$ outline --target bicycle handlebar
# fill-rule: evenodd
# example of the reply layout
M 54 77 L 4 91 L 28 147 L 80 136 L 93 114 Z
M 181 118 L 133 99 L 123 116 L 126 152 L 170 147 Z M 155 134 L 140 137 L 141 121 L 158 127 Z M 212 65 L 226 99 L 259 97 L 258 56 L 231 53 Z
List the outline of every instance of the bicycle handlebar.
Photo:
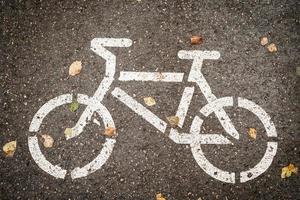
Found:
M 94 38 L 91 42 L 91 47 L 100 47 L 98 46 L 107 47 L 130 47 L 132 45 L 132 41 L 131 39 L 123 38 Z

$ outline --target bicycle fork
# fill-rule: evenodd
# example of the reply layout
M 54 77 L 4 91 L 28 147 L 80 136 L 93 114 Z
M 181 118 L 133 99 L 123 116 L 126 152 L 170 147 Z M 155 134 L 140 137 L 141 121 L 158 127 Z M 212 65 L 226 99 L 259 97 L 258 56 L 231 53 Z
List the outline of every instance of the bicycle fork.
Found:
M 68 135 L 66 139 L 70 139 L 75 137 L 79 135 L 83 130 L 87 122 L 91 120 L 93 114 L 96 110 L 97 106 L 94 105 L 95 102 L 101 103 L 105 95 L 108 91 L 114 79 L 116 64 L 116 56 L 104 47 L 130 47 L 132 44 L 132 40 L 125 38 L 94 38 L 91 42 L 91 50 L 101 57 L 105 60 L 106 69 L 104 78 L 101 82 L 99 86 L 92 97 L 90 97 L 90 102 L 83 112 L 76 124 L 72 129 L 72 134 Z
M 202 65 L 204 60 L 208 59 L 213 60 L 219 59 L 220 53 L 216 51 L 198 51 L 200 50 L 188 51 L 182 50 L 178 52 L 178 57 L 181 59 L 192 59 L 193 61 L 191 69 L 188 78 L 188 82 L 195 82 L 199 87 L 201 91 L 206 99 L 208 103 L 213 105 L 213 102 L 217 100 L 216 96 L 212 92 L 210 87 L 205 78 L 201 72 Z M 200 134 L 200 128 L 203 122 L 204 121 L 197 116 L 196 115 L 191 128 L 190 133 L 179 133 L 176 129 L 172 128 L 169 136 L 174 142 L 182 144 L 191 144 L 191 140 L 196 140 L 203 144 L 233 144 L 227 139 L 219 134 Z M 229 135 L 236 139 L 239 139 L 239 135 L 237 130 L 236 130 L 229 117 L 223 108 L 220 108 L 214 111 L 215 114 L 222 126 Z M 178 110 L 176 115 L 180 115 L 180 110 L 188 110 L 188 104 L 180 103 Z M 185 101 L 186 97 L 185 93 L 187 87 L 184 92 L 182 97 L 181 102 Z M 233 101 L 228 104 L 233 105 Z

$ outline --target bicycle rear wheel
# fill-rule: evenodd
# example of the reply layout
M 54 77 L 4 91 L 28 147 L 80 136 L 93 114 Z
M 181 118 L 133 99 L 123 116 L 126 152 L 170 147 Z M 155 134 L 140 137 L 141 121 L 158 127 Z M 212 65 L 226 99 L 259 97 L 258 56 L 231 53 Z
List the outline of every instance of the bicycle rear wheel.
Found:
M 37 112 L 34 116 L 29 127 L 29 131 L 36 134 L 28 137 L 28 142 L 29 150 L 33 159 L 42 170 L 51 175 L 57 178 L 64 179 L 68 171 L 60 167 L 49 162 L 43 154 L 39 146 L 37 134 L 44 119 L 50 112 L 59 107 L 63 105 L 68 104 L 72 102 L 72 94 L 64 94 L 50 100 L 43 105 Z M 107 161 L 111 154 L 113 150 L 116 140 L 113 138 L 106 138 L 105 142 L 99 154 L 90 162 L 81 168 L 77 167 L 71 171 L 71 178 L 73 179 L 80 178 L 92 173 L 101 168 L 103 164 Z M 106 107 L 92 98 L 90 98 L 86 95 L 82 94 L 78 94 L 77 99 L 78 103 L 82 104 L 87 106 L 92 104 L 94 109 L 94 110 L 90 112 L 96 112 L 102 119 L 105 128 L 110 127 L 115 128 L 114 122 L 109 112 Z
M 227 171 L 220 169 L 212 164 L 206 157 L 202 149 L 199 141 L 193 140 L 194 141 L 190 144 L 192 153 L 197 163 L 207 174 L 216 179 L 223 182 L 230 183 L 235 183 L 236 177 L 236 173 Z M 266 150 L 264 155 L 258 164 L 256 164 L 253 168 L 240 172 L 239 180 L 241 183 L 246 182 L 255 178 L 259 176 L 267 170 L 270 166 L 276 153 L 277 149 L 277 142 L 272 141 L 268 141 Z M 238 97 L 238 107 L 245 109 L 253 113 L 262 123 L 266 131 L 267 137 L 271 140 L 277 136 L 276 129 L 268 114 L 259 106 L 253 102 L 249 100 Z M 225 107 L 233 107 L 233 97 L 224 97 L 216 100 L 210 103 L 203 107 L 200 111 L 205 117 L 207 117 L 218 109 Z M 197 126 L 201 126 L 201 120 L 197 115 L 192 122 L 191 130 L 191 134 L 194 134 L 194 138 L 198 136 L 196 134 L 200 134 L 200 128 Z M 199 130 L 197 133 L 193 130 Z

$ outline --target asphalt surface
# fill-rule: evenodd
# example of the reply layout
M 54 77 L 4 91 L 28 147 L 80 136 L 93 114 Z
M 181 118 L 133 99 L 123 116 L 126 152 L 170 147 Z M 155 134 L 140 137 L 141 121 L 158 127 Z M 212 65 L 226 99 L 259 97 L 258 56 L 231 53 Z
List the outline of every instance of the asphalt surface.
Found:
M 249 1 L 149 1 L 145 0 L 137 1 L 14 1 L 0 1 L 1 30 L 0 43 L 0 147 L 12 140 L 17 140 L 17 150 L 12 158 L 7 158 L 1 151 L 0 164 L 0 199 L 155 199 L 156 193 L 162 193 L 167 200 L 197 199 L 299 199 L 300 194 L 299 176 L 292 176 L 286 179 L 281 178 L 281 168 L 291 163 L 300 166 L 299 135 L 299 78 L 296 74 L 296 67 L 300 67 L 299 50 L 299 1 L 271 0 Z M 31 157 L 28 147 L 29 126 L 33 116 L 44 103 L 59 95 L 67 93 L 93 95 L 104 75 L 104 61 L 90 50 L 90 41 L 96 37 L 123 37 L 132 39 L 134 43 L 132 47 L 124 49 L 111 49 L 117 57 L 117 73 L 121 70 L 175 72 L 183 72 L 188 74 L 191 64 L 189 60 L 179 60 L 177 53 L 181 49 L 216 50 L 222 54 L 218 61 L 206 61 L 202 71 L 217 97 L 232 96 L 246 98 L 255 102 L 268 112 L 275 124 L 278 134 L 278 151 L 270 168 L 256 179 L 243 183 L 230 184 L 217 181 L 206 174 L 196 163 L 188 145 L 178 145 L 128 108 L 111 95 L 107 95 L 103 101 L 113 117 L 118 131 L 117 143 L 112 154 L 105 165 L 99 170 L 83 178 L 72 180 L 69 175 L 63 180 L 54 178 L 40 169 Z M 66 141 L 63 132 L 66 127 L 73 127 L 84 108 L 82 104 L 76 113 L 69 112 L 68 106 L 63 106 L 47 115 L 39 134 L 48 133 L 55 139 L 54 146 L 48 150 L 41 147 L 47 159 L 52 162 L 68 169 L 84 165 L 94 158 L 101 149 L 101 143 L 104 138 L 97 126 L 90 124 L 79 137 Z M 233 146 L 204 145 L 203 150 L 210 161 L 218 167 L 231 171 L 240 171 L 254 166 L 265 152 L 267 139 L 261 123 L 252 115 L 243 110 L 234 107 L 226 109 L 241 134 L 241 139 Z M 153 96 L 156 100 L 157 104 L 149 109 L 165 120 L 167 116 L 175 115 L 184 87 L 189 84 L 186 76 L 183 83 L 120 83 L 116 81 L 112 87 L 119 86 L 142 103 L 145 96 Z M 197 88 L 183 131 L 187 131 L 197 111 L 207 103 Z M 205 120 L 203 126 L 208 133 L 223 130 L 216 119 L 212 116 Z M 68 68 L 74 60 L 82 60 L 83 69 L 80 75 L 68 78 Z M 278 52 L 272 54 L 259 44 L 260 36 L 267 36 L 278 48 Z M 189 38 L 193 35 L 201 35 L 204 39 L 203 44 L 191 46 Z M 248 127 L 256 127 L 259 137 L 253 141 L 247 134 Z

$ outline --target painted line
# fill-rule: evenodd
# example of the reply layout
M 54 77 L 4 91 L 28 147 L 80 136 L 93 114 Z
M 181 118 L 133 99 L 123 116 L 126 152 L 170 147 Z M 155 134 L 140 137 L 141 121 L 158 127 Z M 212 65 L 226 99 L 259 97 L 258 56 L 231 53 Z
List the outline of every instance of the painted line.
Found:
M 249 100 L 239 97 L 238 100 L 238 106 L 248 110 L 253 113 L 260 119 L 263 124 L 265 129 L 266 129 L 267 135 L 269 137 L 277 137 L 277 134 L 275 126 L 271 119 L 271 117 L 266 113 L 264 109 L 263 109 L 259 106 L 253 102 Z
M 231 120 L 227 114 L 224 109 L 224 107 L 233 106 L 233 98 L 231 97 L 222 97 L 205 105 L 200 111 L 203 115 L 207 117 L 209 115 L 213 112 L 214 112 L 223 128 L 225 129 L 226 133 L 236 139 L 239 139 L 239 134 L 232 123 Z
M 209 162 L 205 156 L 204 152 L 202 150 L 200 143 L 192 143 L 191 146 L 192 153 L 197 163 L 200 167 L 205 172 L 212 177 L 223 182 L 230 183 L 235 183 L 235 173 L 233 172 L 228 172 L 220 169 L 216 167 Z
M 52 165 L 45 157 L 42 153 L 39 146 L 37 136 L 31 136 L 33 137 L 28 137 L 28 142 L 29 150 L 33 159 L 42 170 L 51 175 L 57 178 L 59 178 L 64 179 L 66 175 L 67 171 L 56 165 L 57 166 Z
M 193 96 L 194 91 L 194 87 L 185 87 L 184 91 L 182 95 L 178 109 L 175 115 L 179 117 L 179 121 L 178 125 L 181 129 L 182 128 L 185 120 L 185 118 L 187 114 L 188 109 L 191 102 L 191 100 Z
M 96 54 L 101 57 L 106 61 L 105 66 L 105 73 L 106 77 L 102 80 L 99 86 L 92 97 L 97 101 L 101 102 L 108 91 L 114 79 L 114 75 L 116 70 L 116 56 L 104 47 L 129 47 L 133 44 L 131 40 L 126 38 L 94 38 L 91 42 L 91 50 Z M 90 121 L 94 111 L 93 104 L 89 104 L 86 108 L 82 114 L 74 127 L 72 127 L 72 133 L 67 139 L 73 138 L 79 135 L 83 130 L 88 121 Z
M 82 168 L 77 167 L 72 170 L 71 173 L 71 178 L 74 179 L 81 178 L 86 176 L 96 171 L 101 168 L 103 164 L 107 161 L 111 154 L 113 150 L 114 145 L 116 141 L 115 139 L 106 138 L 106 142 L 104 143 L 101 151 L 99 155 L 93 160 Z
M 34 160 L 41 169 L 53 176 L 57 178 L 65 178 L 66 170 L 63 169 L 57 166 L 52 165 L 45 157 L 42 153 L 38 143 L 38 139 L 36 135 L 32 137 L 28 137 L 28 143 L 30 152 Z M 94 160 L 83 167 L 74 169 L 71 173 L 71 178 L 76 178 L 85 176 L 101 168 L 102 166 L 107 160 L 111 154 L 113 147 L 114 147 L 115 139 L 108 138 L 104 144 L 98 156 Z M 65 94 L 50 100 L 39 109 L 34 118 L 29 129 L 32 132 L 37 132 L 42 122 L 46 115 L 56 108 L 65 104 L 72 102 L 72 94 Z M 93 98 L 89 98 L 87 95 L 79 94 L 77 99 L 79 104 L 88 105 L 93 109 L 89 112 L 96 112 L 100 116 L 103 121 L 105 128 L 110 127 L 115 127 L 113 120 L 108 110 L 100 102 Z
M 98 120 L 94 118 L 93 121 L 93 122 L 99 126 L 101 126 L 101 124 Z
M 121 71 L 120 74 L 119 80 L 122 81 L 145 81 L 164 82 L 182 82 L 184 75 L 184 73 L 169 73 L 151 72 L 141 72 L 125 71 Z
M 135 100 L 131 97 L 124 91 L 121 89 L 117 87 L 112 91 L 112 95 L 118 99 L 132 110 L 143 118 L 151 124 L 156 128 L 163 133 L 165 132 L 167 125 L 167 123 L 162 120 L 149 110 Z
M 224 107 L 222 105 L 215 102 L 216 103 L 210 104 L 218 99 L 215 96 L 212 92 L 210 87 L 204 76 L 201 72 L 204 60 L 215 60 L 220 58 L 220 53 L 217 51 L 202 51 L 196 50 L 190 51 L 182 50 L 178 52 L 178 57 L 181 59 L 192 59 L 193 61 L 190 72 L 188 77 L 188 81 L 193 82 L 195 82 L 199 87 L 204 96 L 207 99 L 209 107 L 214 105 L 217 104 L 221 106 L 219 109 L 215 109 L 215 113 L 218 119 L 223 127 L 229 135 L 236 139 L 239 139 L 239 135 L 237 131 L 233 125 L 229 117 L 222 107 Z
M 91 42 L 92 46 L 96 46 L 113 47 L 130 47 L 132 44 L 132 40 L 127 38 L 94 38 Z
M 45 116 L 51 111 L 57 107 L 58 107 L 65 104 L 73 102 L 72 101 L 72 95 L 70 94 L 65 94 L 54 98 L 45 103 L 37 112 L 34 116 L 32 120 L 29 128 L 29 132 L 35 132 L 39 131 L 40 126 Z
M 266 151 L 263 157 L 259 163 L 254 167 L 246 171 L 241 172 L 240 177 L 240 182 L 242 183 L 253 179 L 257 177 L 266 171 L 270 166 L 271 165 L 275 155 L 276 155 L 277 149 L 277 142 L 268 142 Z

